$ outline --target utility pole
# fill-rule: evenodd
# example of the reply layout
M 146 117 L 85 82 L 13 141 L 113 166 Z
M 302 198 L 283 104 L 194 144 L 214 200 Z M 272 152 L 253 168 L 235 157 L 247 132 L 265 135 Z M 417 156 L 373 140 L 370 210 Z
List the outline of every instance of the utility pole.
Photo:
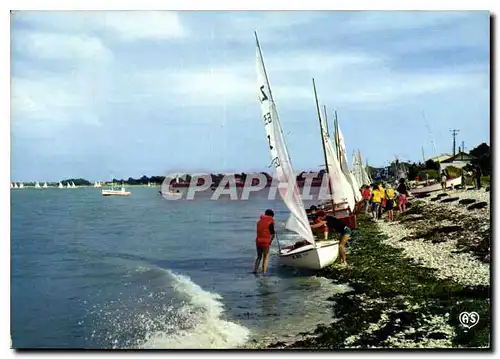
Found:
M 465 148 L 464 141 L 462 141 L 461 152 L 461 160 L 463 160 L 463 155 L 465 151 Z
M 422 158 L 423 162 L 421 163 L 425 164 L 426 160 L 425 162 L 424 146 L 422 146 Z
M 455 156 L 456 152 L 456 136 L 460 130 L 458 129 L 451 129 L 450 132 L 452 132 L 453 140 L 453 156 Z

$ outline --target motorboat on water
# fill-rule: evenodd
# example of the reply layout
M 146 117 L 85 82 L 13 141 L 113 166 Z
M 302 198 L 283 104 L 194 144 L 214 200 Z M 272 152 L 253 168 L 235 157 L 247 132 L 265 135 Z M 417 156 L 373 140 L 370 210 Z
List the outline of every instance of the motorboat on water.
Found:
M 126 190 L 122 183 L 122 185 L 120 190 L 116 190 L 114 189 L 114 185 L 112 182 L 112 188 L 110 189 L 103 189 L 101 190 L 102 196 L 127 196 L 131 195 L 131 192 Z

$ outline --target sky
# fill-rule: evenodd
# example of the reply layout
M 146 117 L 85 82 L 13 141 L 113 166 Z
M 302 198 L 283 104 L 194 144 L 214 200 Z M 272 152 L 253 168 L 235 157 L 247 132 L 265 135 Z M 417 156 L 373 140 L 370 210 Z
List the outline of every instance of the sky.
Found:
M 318 170 L 324 160 L 312 84 L 314 76 L 321 106 L 326 104 L 330 126 L 336 110 L 349 154 L 358 149 L 371 166 L 385 166 L 395 157 L 408 161 L 421 161 L 423 148 L 426 157 L 453 151 L 451 129 L 458 129 L 457 148 L 464 140 L 467 151 L 483 142 L 490 143 L 490 27 L 488 12 L 433 12 L 333 11 L 299 12 L 103 11 L 20 11 L 11 15 L 11 181 L 57 181 L 67 178 L 83 178 L 94 180 L 160 175 L 175 172 L 213 172 L 272 171 L 270 155 L 261 118 L 257 84 L 254 29 L 258 34 L 270 83 L 293 166 L 298 170 Z

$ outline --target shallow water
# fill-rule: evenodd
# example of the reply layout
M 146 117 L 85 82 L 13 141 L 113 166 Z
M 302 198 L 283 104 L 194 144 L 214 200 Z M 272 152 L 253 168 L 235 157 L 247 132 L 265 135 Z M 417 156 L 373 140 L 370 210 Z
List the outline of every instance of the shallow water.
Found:
M 157 194 L 158 188 L 130 187 L 131 197 L 102 197 L 96 188 L 11 190 L 11 251 L 12 255 L 11 314 L 12 345 L 16 348 L 230 348 L 253 345 L 267 338 L 285 338 L 313 328 L 320 322 L 328 322 L 332 316 L 331 303 L 324 300 L 335 292 L 346 290 L 325 279 L 278 266 L 275 255 L 271 259 L 268 277 L 251 275 L 254 256 L 255 221 L 266 208 L 275 208 L 277 221 L 284 222 L 289 213 L 280 201 L 270 201 L 263 194 L 252 194 L 249 201 L 210 201 L 207 196 L 197 196 L 195 201 L 166 201 Z M 282 233 L 279 240 L 286 243 L 287 235 Z

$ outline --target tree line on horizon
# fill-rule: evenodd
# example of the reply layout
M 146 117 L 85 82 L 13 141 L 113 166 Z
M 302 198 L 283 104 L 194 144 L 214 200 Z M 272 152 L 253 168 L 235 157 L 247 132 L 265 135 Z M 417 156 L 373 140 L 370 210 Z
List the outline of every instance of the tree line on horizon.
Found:
M 394 172 L 395 167 L 403 164 L 408 170 L 408 180 L 414 180 L 417 176 L 424 178 L 425 173 L 429 173 L 429 178 L 439 178 L 439 163 L 429 159 L 425 163 L 421 162 L 400 162 L 396 160 L 392 162 L 389 167 Z M 483 175 L 488 177 L 491 173 L 491 148 L 486 143 L 482 143 L 467 153 L 475 157 L 471 164 L 475 166 L 479 166 Z M 159 185 L 164 181 L 165 176 L 148 176 L 144 175 L 137 179 L 130 177 L 127 179 L 121 179 L 113 178 L 113 182 L 118 184 L 137 185 L 146 185 L 149 183 Z M 93 185 L 93 183 L 83 178 L 72 178 L 61 181 L 63 185 L 73 182 L 77 186 L 86 186 Z M 212 183 L 216 185 L 222 180 L 225 175 L 221 173 L 215 174 L 211 172 Z M 244 182 L 248 174 L 244 172 L 239 173 L 234 173 L 235 179 Z M 315 171 L 302 171 L 297 176 L 297 181 L 301 182 L 305 180 L 305 174 L 310 173 L 315 173 Z M 326 172 L 324 169 L 321 169 L 312 181 L 320 181 Z M 180 182 L 189 183 L 192 178 L 190 174 L 186 174 L 179 179 Z M 374 178 L 374 173 L 381 168 L 369 166 L 367 168 L 370 175 Z M 272 176 L 265 172 L 259 172 L 266 176 L 269 183 L 272 181 Z

